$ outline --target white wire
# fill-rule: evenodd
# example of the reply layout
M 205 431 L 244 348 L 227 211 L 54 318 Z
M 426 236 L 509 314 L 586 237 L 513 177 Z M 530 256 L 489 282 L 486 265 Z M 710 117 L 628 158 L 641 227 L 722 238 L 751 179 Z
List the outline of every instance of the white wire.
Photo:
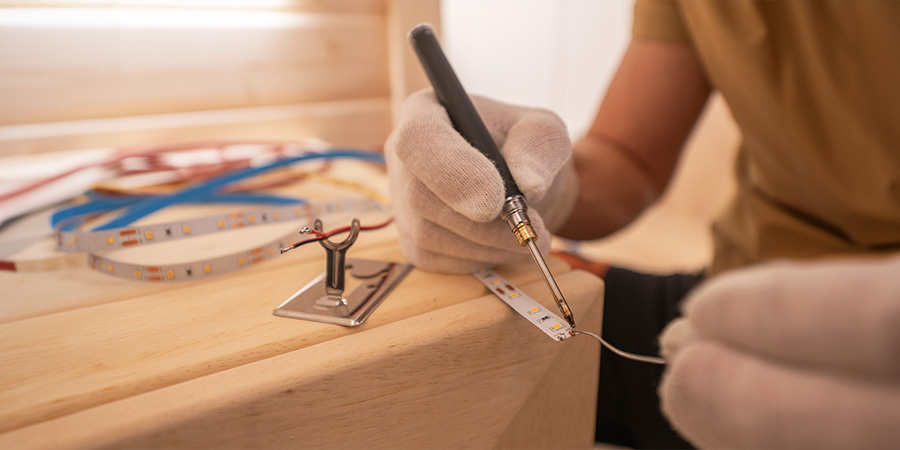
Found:
M 625 358 L 642 362 L 653 364 L 665 365 L 666 363 L 665 359 L 658 357 L 644 356 L 626 352 L 617 348 L 606 341 L 598 335 L 590 332 L 579 330 L 574 328 L 571 330 L 577 334 L 575 335 L 584 334 L 590 336 L 598 340 L 602 345 L 607 347 L 609 350 L 618 355 Z

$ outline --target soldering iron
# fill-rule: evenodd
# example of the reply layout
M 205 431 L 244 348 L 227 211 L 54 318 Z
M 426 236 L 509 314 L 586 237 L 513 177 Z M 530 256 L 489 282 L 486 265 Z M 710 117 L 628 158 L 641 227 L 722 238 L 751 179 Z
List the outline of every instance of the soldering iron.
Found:
M 434 89 L 436 97 L 447 112 L 455 129 L 475 148 L 491 161 L 499 172 L 505 188 L 505 200 L 501 214 L 521 246 L 528 248 L 544 279 L 560 311 L 571 326 L 575 327 L 574 317 L 555 279 L 549 269 L 536 243 L 538 237 L 528 216 L 526 200 L 516 183 L 504 159 L 448 61 L 429 24 L 424 23 L 416 26 L 409 33 L 408 38 L 418 57 Z

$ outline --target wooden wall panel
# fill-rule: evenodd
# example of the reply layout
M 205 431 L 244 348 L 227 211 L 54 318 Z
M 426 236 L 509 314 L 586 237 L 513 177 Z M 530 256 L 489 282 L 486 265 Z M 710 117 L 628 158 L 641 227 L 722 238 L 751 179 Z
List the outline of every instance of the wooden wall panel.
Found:
M 16 0 L 0 3 L 0 137 L 0 156 L 4 155 L 191 140 L 230 139 L 291 139 L 318 137 L 342 146 L 380 147 L 391 128 L 392 111 L 409 93 L 428 85 L 405 41 L 406 29 L 423 20 L 439 25 L 439 3 L 435 0 L 313 0 L 234 2 L 131 1 L 124 3 L 100 0 L 26 2 Z
M 0 99 L 0 121 L 2 125 L 283 104 L 389 96 L 386 32 L 383 16 L 369 13 L 321 14 L 249 11 L 111 11 L 77 10 L 67 13 L 73 24 L 17 26 L 0 21 Z M 0 9 L 0 14 L 14 14 L 14 9 Z M 117 22 L 133 22 L 133 26 L 121 26 Z M 166 23 L 175 16 L 172 26 Z
M 390 105 L 387 98 L 368 99 L 190 112 L 184 112 L 142 116 L 121 117 L 0 127 L 0 154 L 9 155 L 104 147 L 123 147 L 174 142 L 239 139 L 268 141 L 279 140 L 291 141 L 308 137 L 316 137 L 340 146 L 372 148 L 381 146 L 391 128 Z

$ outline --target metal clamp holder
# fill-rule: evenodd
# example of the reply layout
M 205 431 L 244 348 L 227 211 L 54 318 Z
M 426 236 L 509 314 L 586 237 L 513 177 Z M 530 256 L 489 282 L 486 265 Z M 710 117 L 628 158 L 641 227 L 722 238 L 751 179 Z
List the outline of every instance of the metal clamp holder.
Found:
M 275 316 L 301 319 L 347 326 L 358 326 L 364 322 L 411 269 L 412 265 L 393 262 L 346 258 L 346 252 L 355 242 L 359 235 L 360 223 L 358 219 L 353 219 L 349 235 L 341 243 L 335 243 L 326 238 L 318 241 L 326 251 L 326 270 L 272 311 Z M 363 281 L 360 285 L 345 297 L 345 274 L 349 268 L 351 277 Z M 317 218 L 313 227 L 318 231 L 323 231 L 321 221 Z
M 354 218 L 351 224 L 351 229 L 350 233 L 345 240 L 337 244 L 332 242 L 326 238 L 318 241 L 326 250 L 326 274 L 325 287 L 326 297 L 320 300 L 327 300 L 327 305 L 334 306 L 346 305 L 343 295 L 345 284 L 345 258 L 347 249 L 354 243 L 358 237 L 360 228 L 360 223 L 358 219 Z M 323 232 L 321 219 L 316 219 L 314 223 L 314 229 L 320 232 Z

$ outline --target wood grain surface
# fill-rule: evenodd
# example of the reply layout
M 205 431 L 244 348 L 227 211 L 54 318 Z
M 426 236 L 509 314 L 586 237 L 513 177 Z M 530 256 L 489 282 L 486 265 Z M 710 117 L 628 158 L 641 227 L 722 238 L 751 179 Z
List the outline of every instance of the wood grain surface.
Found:
M 365 325 L 355 329 L 273 317 L 268 296 L 278 289 L 234 280 L 220 281 L 213 294 L 195 285 L 176 295 L 150 295 L 1 325 L 3 378 L 0 448 L 105 447 L 180 447 L 281 448 L 288 446 L 343 448 L 493 447 L 531 441 L 536 447 L 590 446 L 599 351 L 592 340 L 577 337 L 562 343 L 554 342 L 512 312 L 471 277 L 440 275 L 414 271 Z M 558 279 L 583 327 L 599 330 L 602 282 L 582 272 L 565 272 Z M 552 307 L 542 280 L 522 285 L 523 291 Z M 523 279 L 517 268 L 501 273 L 518 283 Z M 384 256 L 395 250 L 389 246 L 371 250 Z M 253 290 L 257 295 L 213 295 Z

